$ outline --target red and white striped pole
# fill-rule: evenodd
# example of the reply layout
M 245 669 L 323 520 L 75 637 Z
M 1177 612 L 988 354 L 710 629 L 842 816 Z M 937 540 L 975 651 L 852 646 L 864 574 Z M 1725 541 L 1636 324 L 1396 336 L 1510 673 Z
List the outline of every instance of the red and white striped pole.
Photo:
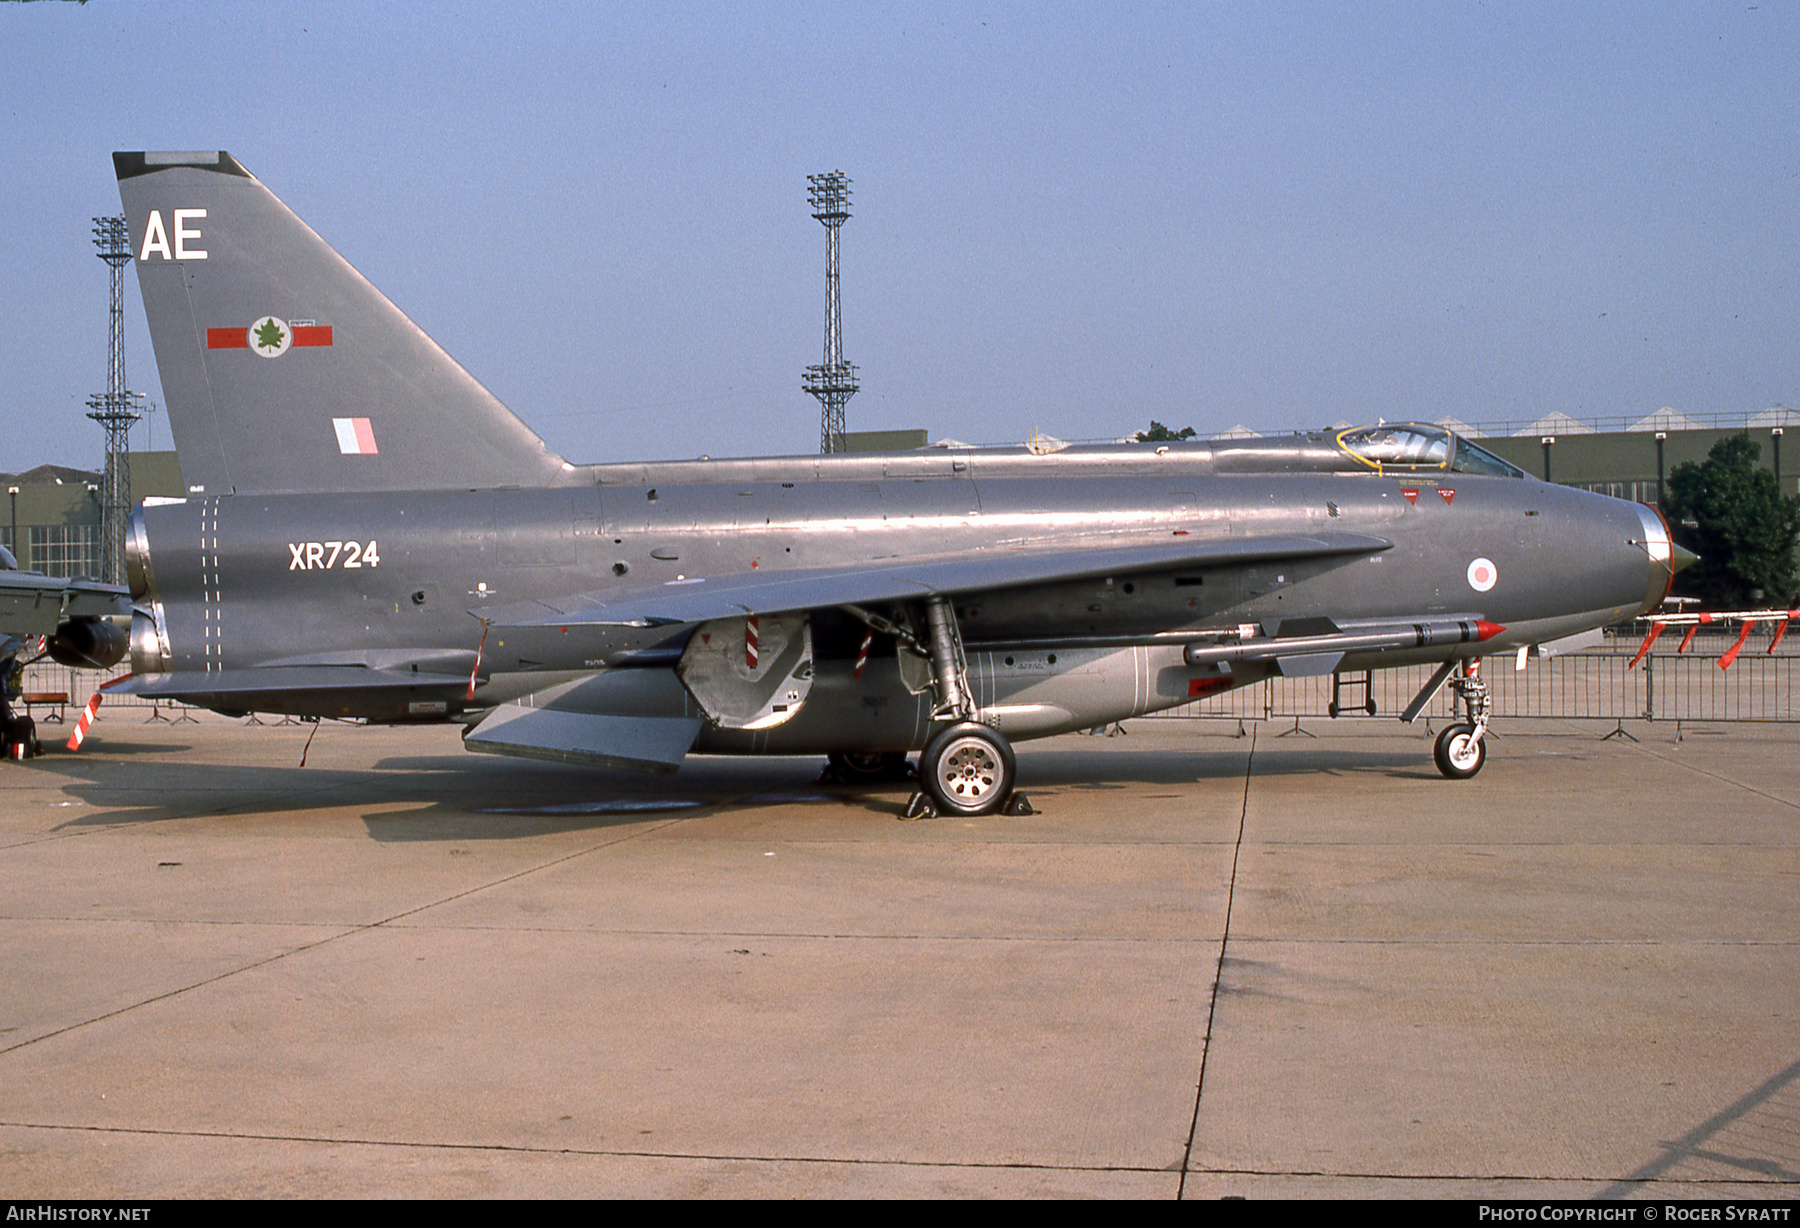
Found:
M 103 695 L 97 690 L 93 694 L 82 712 L 66 745 L 68 751 L 78 751 L 84 740 L 102 702 Z

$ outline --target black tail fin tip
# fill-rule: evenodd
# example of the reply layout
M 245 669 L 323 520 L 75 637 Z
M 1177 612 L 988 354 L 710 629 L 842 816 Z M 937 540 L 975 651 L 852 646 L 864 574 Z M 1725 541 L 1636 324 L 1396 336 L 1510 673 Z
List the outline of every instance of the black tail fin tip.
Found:
M 544 486 L 564 480 L 570 466 L 226 152 L 121 152 L 113 155 L 167 410 L 185 480 L 192 494 L 299 491 L 337 492 L 491 486 Z
M 222 174 L 253 178 L 232 156 L 223 151 L 171 151 L 167 152 L 117 152 L 113 154 L 116 176 L 121 181 L 175 166 L 182 166 L 210 170 Z

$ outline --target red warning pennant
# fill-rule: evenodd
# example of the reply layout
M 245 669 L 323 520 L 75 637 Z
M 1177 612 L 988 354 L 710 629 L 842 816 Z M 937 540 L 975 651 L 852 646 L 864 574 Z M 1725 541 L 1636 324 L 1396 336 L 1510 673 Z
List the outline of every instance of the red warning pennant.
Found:
M 1447 505 L 1453 504 L 1456 492 L 1454 488 L 1438 487 L 1437 492 Z
M 1420 492 L 1418 488 L 1407 487 L 1403 487 L 1400 492 L 1406 500 L 1412 505 L 1416 506 Z

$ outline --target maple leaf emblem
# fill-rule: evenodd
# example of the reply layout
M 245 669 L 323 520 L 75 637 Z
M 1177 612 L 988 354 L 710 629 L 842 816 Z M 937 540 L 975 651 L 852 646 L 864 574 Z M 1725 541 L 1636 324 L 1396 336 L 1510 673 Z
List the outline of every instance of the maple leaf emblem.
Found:
M 270 316 L 254 328 L 254 341 L 257 346 L 267 349 L 274 350 L 281 349 L 286 339 L 285 332 L 274 318 Z

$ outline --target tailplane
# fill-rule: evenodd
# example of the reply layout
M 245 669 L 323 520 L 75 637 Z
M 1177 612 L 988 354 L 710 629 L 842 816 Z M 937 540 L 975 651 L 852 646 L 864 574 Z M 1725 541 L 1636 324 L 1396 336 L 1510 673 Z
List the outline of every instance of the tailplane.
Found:
M 229 154 L 121 152 L 113 155 L 167 408 L 184 478 L 193 493 L 380 490 L 548 485 L 569 469 L 563 460 Z

